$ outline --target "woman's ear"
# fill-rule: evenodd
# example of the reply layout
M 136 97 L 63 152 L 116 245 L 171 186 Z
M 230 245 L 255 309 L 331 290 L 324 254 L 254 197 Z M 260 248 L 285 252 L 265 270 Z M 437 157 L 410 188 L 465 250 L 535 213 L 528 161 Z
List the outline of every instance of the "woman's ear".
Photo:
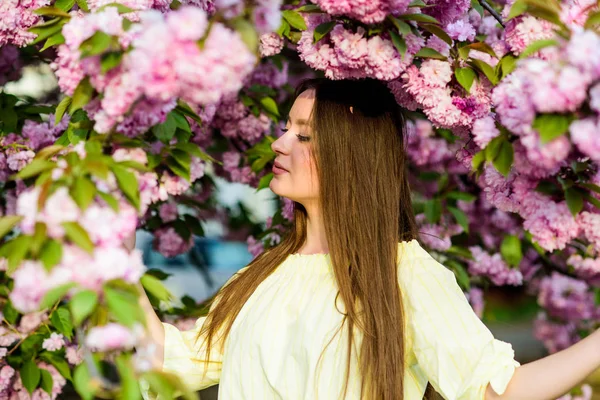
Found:
M 136 241 L 136 237 L 135 232 L 134 230 L 133 234 L 128 237 L 124 239 L 123 243 L 123 247 L 129 251 L 131 252 L 135 247 Z

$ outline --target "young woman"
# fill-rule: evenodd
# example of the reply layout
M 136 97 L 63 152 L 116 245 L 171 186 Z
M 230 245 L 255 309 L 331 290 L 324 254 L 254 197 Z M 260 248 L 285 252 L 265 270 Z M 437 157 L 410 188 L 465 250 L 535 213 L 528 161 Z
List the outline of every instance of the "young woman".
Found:
M 283 135 L 271 145 L 276 155 L 271 191 L 294 201 L 294 227 L 279 245 L 263 253 L 236 274 L 216 295 L 207 316 L 198 319 L 194 330 L 183 332 L 157 318 L 148 302 L 144 302 L 149 317 L 151 337 L 158 349 L 155 360 L 159 367 L 180 376 L 194 391 L 219 383 L 219 400 L 318 399 L 415 400 L 440 396 L 446 399 L 555 399 L 600 366 L 600 337 L 595 333 L 569 349 L 520 367 L 510 344 L 497 340 L 472 311 L 452 272 L 434 260 L 416 241 L 416 228 L 412 212 L 410 189 L 406 177 L 402 113 L 385 85 L 374 80 L 336 81 L 317 79 L 301 83 Z

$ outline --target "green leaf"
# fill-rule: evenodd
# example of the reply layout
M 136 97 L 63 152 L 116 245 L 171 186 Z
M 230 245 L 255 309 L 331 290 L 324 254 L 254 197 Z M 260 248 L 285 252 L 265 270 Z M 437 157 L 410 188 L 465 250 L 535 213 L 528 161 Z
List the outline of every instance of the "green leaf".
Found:
M 58 8 L 59 8 L 64 11 L 70 11 L 73 6 L 74 6 L 75 2 L 75 0 L 58 0 L 55 2 L 55 6 Z
M 73 320 L 75 327 L 78 327 L 94 310 L 98 303 L 98 295 L 95 291 L 89 290 L 83 290 L 74 295 L 69 302 L 70 309 Z
M 8 216 L 0 217 L 0 238 L 4 237 L 4 236 L 12 230 L 23 218 L 23 216 L 9 215 Z
M 93 36 L 81 43 L 80 48 L 79 46 L 81 56 L 79 58 L 86 58 L 92 56 L 100 55 L 110 49 L 112 44 L 114 40 L 112 36 L 102 31 L 97 31 Z
M 118 165 L 131 169 L 141 172 L 152 172 L 149 168 L 142 164 L 138 162 L 131 160 L 124 160 L 126 161 L 121 161 L 117 163 Z
M 255 26 L 248 21 L 242 18 L 237 18 L 229 22 L 232 26 L 241 36 L 242 40 L 246 45 L 251 52 L 256 53 L 258 50 L 259 41 L 259 37 L 257 32 Z
M 522 0 L 517 0 L 513 5 L 510 10 L 507 20 L 517 17 L 523 14 L 527 11 L 527 4 Z
M 87 1 L 85 0 L 76 0 L 76 2 L 81 9 L 86 12 L 90 12 L 90 10 L 87 4 Z
M 41 247 L 39 258 L 43 263 L 45 268 L 49 271 L 53 267 L 59 263 L 62 258 L 62 247 L 61 243 L 55 240 L 49 240 Z
M 46 351 L 40 354 L 40 358 L 50 363 L 57 369 L 60 374 L 68 380 L 72 379 L 71 375 L 70 368 L 66 360 L 55 353 Z
M 94 183 L 86 177 L 81 176 L 76 178 L 74 183 L 70 190 L 70 194 L 81 210 L 86 210 L 93 200 L 95 196 L 96 192 L 96 187 Z
M 402 37 L 397 33 L 390 29 L 389 33 L 392 39 L 392 42 L 397 50 L 401 57 L 403 60 L 407 50 L 407 45 L 403 37 Z
M 271 172 L 262 177 L 260 180 L 256 191 L 262 190 L 263 189 L 269 187 L 269 185 L 274 176 L 275 175 Z
M 586 194 L 582 189 L 575 187 L 570 187 L 565 192 L 565 199 L 571 213 L 575 218 L 583 208 L 584 204 L 584 197 Z
M 146 291 L 151 294 L 159 300 L 168 301 L 172 298 L 172 295 L 167 288 L 163 285 L 161 281 L 154 276 L 145 274 L 141 277 L 140 282 Z
M 462 87 L 469 93 L 474 81 L 477 76 L 476 72 L 470 67 L 466 67 L 464 68 L 457 68 L 455 71 L 455 75 L 457 80 Z
M 215 159 L 203 151 L 197 144 L 188 142 L 189 143 L 177 143 L 175 148 L 186 152 L 193 156 L 201 159 L 208 162 L 208 161 L 212 162 L 216 161 Z
M 52 396 L 53 383 L 53 379 L 52 376 L 48 370 L 41 368 L 40 367 L 41 377 L 41 386 L 43 390 L 51 396 Z
M 497 157 L 501 149 L 501 144 L 507 139 L 503 136 L 498 136 L 490 141 L 490 143 L 486 146 L 485 151 L 485 156 L 486 160 L 491 162 L 492 161 Z
M 463 46 L 470 50 L 474 50 L 482 52 L 487 54 L 494 58 L 498 58 L 495 52 L 491 46 L 484 42 L 476 42 Z
M 187 132 L 191 132 L 190 124 L 189 123 L 185 116 L 175 111 L 172 111 L 171 113 L 175 121 L 176 125 L 176 127 L 183 130 Z
M 88 367 L 86 363 L 83 363 L 76 366 L 73 375 L 73 382 L 75 389 L 80 396 L 84 400 L 92 400 L 94 397 L 95 390 L 92 384 L 92 379 Z
M 475 171 L 479 170 L 480 166 L 486 161 L 486 154 L 485 150 L 482 150 L 474 155 L 472 159 L 472 169 Z
M 533 122 L 532 127 L 539 132 L 542 144 L 545 144 L 567 133 L 570 125 L 573 119 L 573 117 L 569 115 L 557 114 L 539 114 Z
M 455 219 L 458 224 L 463 228 L 466 233 L 469 233 L 469 221 L 467 215 L 460 209 L 455 207 L 449 206 L 448 205 L 447 209 L 451 212 Z
M 276 102 L 272 98 L 268 97 L 263 97 L 260 101 L 261 106 L 269 113 L 270 113 L 276 116 L 276 117 L 280 117 L 279 111 Z
M 65 39 L 61 32 L 58 32 L 53 35 L 49 37 L 46 41 L 44 45 L 40 50 L 41 53 L 51 47 L 60 45 L 61 44 L 65 43 Z
M 408 8 L 419 7 L 427 7 L 427 4 L 425 3 L 421 0 L 413 0 L 408 6 Z
M 408 23 L 397 18 L 389 14 L 388 18 L 394 25 L 398 30 L 398 32 L 404 36 L 408 35 L 412 32 L 411 27 Z
M 2 248 L 2 254 L 8 261 L 8 270 L 7 272 L 10 276 L 14 272 L 24 258 L 28 251 L 32 240 L 31 236 L 20 235 L 5 244 Z M 4 254 L 6 249 L 7 254 Z
M 38 385 L 40 381 L 41 377 L 40 369 L 33 360 L 27 360 L 23 365 L 20 370 L 20 375 L 22 383 L 29 393 L 31 395 Z
M 57 17 L 47 22 L 40 25 L 36 25 L 28 30 L 38 36 L 29 44 L 33 45 L 43 41 L 61 32 L 63 26 L 69 19 Z
M 558 41 L 553 39 L 546 39 L 544 40 L 539 40 L 531 44 L 527 47 L 525 49 L 519 56 L 520 59 L 526 58 L 532 55 L 542 49 L 548 47 L 555 46 L 559 45 Z
M 166 120 L 162 123 L 154 126 L 152 129 L 155 137 L 164 143 L 168 143 L 172 139 L 175 134 L 177 127 L 177 121 L 175 115 L 174 117 L 175 112 L 170 112 L 167 116 Z
M 65 113 L 71 104 L 72 100 L 72 98 L 68 96 L 65 96 L 58 105 L 56 109 L 55 115 L 55 119 L 54 123 L 56 127 L 61 121 Z
M 126 326 L 131 327 L 137 322 L 143 321 L 144 315 L 142 310 L 138 302 L 138 298 L 131 293 L 122 290 L 114 289 L 110 287 L 104 287 L 105 300 L 111 314 L 115 317 L 117 321 Z
M 513 235 L 507 235 L 503 240 L 501 246 L 501 254 L 503 258 L 509 265 L 514 266 L 518 266 L 520 263 L 523 257 L 521 241 L 517 236 Z
M 500 151 L 497 156 L 493 161 L 494 166 L 502 175 L 507 176 L 508 175 L 512 166 L 514 158 L 514 150 L 512 145 L 513 144 L 506 140 L 501 143 Z
M 101 73 L 104 74 L 117 67 L 120 65 L 123 57 L 123 53 L 118 51 L 113 51 L 102 55 L 101 58 Z
M 453 272 L 460 287 L 464 290 L 470 290 L 470 278 L 468 273 L 464 266 L 460 263 L 452 259 L 448 259 L 445 263 Z
M 65 296 L 70 289 L 76 286 L 76 283 L 70 282 L 51 289 L 46 293 L 42 300 L 40 304 L 40 309 L 46 309 L 50 308 Z
M 89 78 L 86 77 L 80 82 L 74 92 L 71 103 L 69 107 L 69 112 L 71 115 L 76 111 L 80 109 L 84 106 L 88 104 L 92 97 L 94 90 L 89 81 Z
M 2 131 L 5 133 L 16 133 L 17 129 L 18 119 L 18 115 L 13 107 L 0 107 L 0 119 L 3 123 Z
M 112 165 L 111 169 L 117 181 L 119 187 L 129 201 L 135 208 L 139 210 L 140 202 L 139 186 L 134 174 L 125 168 L 118 165 Z
M 119 205 L 117 199 L 113 196 L 111 194 L 98 191 L 98 195 L 102 198 L 113 211 L 118 212 L 119 210 Z
M 438 222 L 441 216 L 442 210 L 442 204 L 440 199 L 432 199 L 424 202 L 424 211 L 426 218 L 428 222 L 434 224 Z
M 318 5 L 314 4 L 306 4 L 295 9 L 295 11 L 300 12 L 306 13 L 317 12 L 322 12 Z
M 468 63 L 472 66 L 483 73 L 492 84 L 492 85 L 496 85 L 498 82 L 498 78 L 494 69 L 488 64 L 480 60 L 476 59 L 473 59 Z
M 170 156 L 166 159 L 166 163 L 170 170 L 175 174 L 179 176 L 188 181 L 190 181 L 190 174 L 189 169 L 185 169 L 180 163 L 178 163 L 176 159 Z
M 600 193 L 600 186 L 590 183 L 582 183 L 578 185 L 597 193 Z
M 57 164 L 53 161 L 42 160 L 38 159 L 34 159 L 24 168 L 15 175 L 18 179 L 28 179 L 37 175 L 45 171 L 55 168 Z
M 429 58 L 447 61 L 448 57 L 443 55 L 436 50 L 426 47 L 424 47 L 415 54 L 415 57 L 424 58 Z
M 481 5 L 478 0 L 471 0 L 471 8 L 475 9 L 483 18 L 484 15 L 484 9 Z
M 54 311 L 51 316 L 50 320 L 53 326 L 68 339 L 71 340 L 73 331 L 73 326 L 71 320 L 71 316 L 69 311 L 66 307 L 62 306 Z
M 511 54 L 506 54 L 499 62 L 496 67 L 496 77 L 497 75 L 501 81 L 503 79 L 507 76 L 514 71 L 518 59 Z
M 128 14 L 137 11 L 137 9 L 133 9 L 115 1 L 111 3 L 103 5 L 103 6 L 99 8 L 96 12 L 99 12 L 104 10 L 109 7 L 113 8 L 111 7 L 117 8 L 118 13 L 121 14 Z
M 81 248 L 89 253 L 93 253 L 94 249 L 94 246 L 87 232 L 79 223 L 75 222 L 63 222 L 62 225 L 65 231 L 65 235 L 69 240 Z
M 453 45 L 453 41 L 451 37 L 438 25 L 434 24 L 423 23 L 418 25 L 420 26 L 420 27 L 436 36 L 441 39 L 449 45 L 451 46 Z
M 319 25 L 315 28 L 314 35 L 313 34 L 314 39 L 314 43 L 316 43 L 323 39 L 335 26 L 337 23 L 337 21 L 329 21 L 331 22 L 326 22 Z
M 302 15 L 295 11 L 291 10 L 283 10 L 282 13 L 282 17 L 293 27 L 301 31 L 307 30 L 307 28 L 306 24 Z
M 137 380 L 134 367 L 131 362 L 131 355 L 127 354 L 120 354 L 116 359 L 116 364 L 121 380 L 121 398 L 129 400 L 140 400 L 142 397 L 140 391 L 140 386 Z
M 172 149 L 171 155 L 176 162 L 189 173 L 191 165 L 191 158 L 190 154 L 184 151 L 176 149 Z
M 34 10 L 34 13 L 38 15 L 45 16 L 63 17 L 67 18 L 71 18 L 71 16 L 66 12 L 58 7 L 46 6 L 47 7 L 42 7 Z
M 454 191 L 450 191 L 452 192 L 447 193 L 446 197 L 452 199 L 464 201 L 469 202 L 473 201 L 477 199 L 477 196 L 474 195 L 470 193 Z
M 406 20 L 420 22 L 435 24 L 439 25 L 439 21 L 437 19 L 426 14 L 404 14 L 397 17 L 395 17 L 401 20 Z
M 281 37 L 288 37 L 290 33 L 291 29 L 291 28 L 288 22 L 284 19 L 282 19 L 281 22 L 280 26 L 277 30 L 276 33 Z
M 584 24 L 584 28 L 590 30 L 592 30 L 596 25 L 600 24 L 600 11 L 595 11 L 597 12 L 593 12 L 589 13 L 588 17 L 585 23 Z

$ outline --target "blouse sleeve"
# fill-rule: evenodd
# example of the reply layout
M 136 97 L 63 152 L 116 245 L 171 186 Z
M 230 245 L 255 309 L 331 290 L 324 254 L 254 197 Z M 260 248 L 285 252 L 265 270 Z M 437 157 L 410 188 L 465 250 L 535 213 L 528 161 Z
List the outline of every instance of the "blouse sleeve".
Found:
M 172 373 L 178 376 L 189 389 L 193 391 L 200 390 L 219 383 L 222 367 L 222 363 L 223 355 L 220 351 L 220 344 L 213 342 L 210 353 L 208 368 L 205 368 L 205 359 L 206 349 L 203 336 L 196 341 L 197 335 L 207 317 L 202 317 L 196 320 L 194 328 L 186 331 L 181 331 L 171 324 L 162 322 L 165 331 L 163 371 Z
M 448 400 L 483 400 L 488 382 L 498 395 L 504 392 L 515 370 L 520 364 L 514 360 L 514 352 L 511 344 L 496 339 L 474 312 L 456 281 L 455 275 L 420 248 L 423 254 L 400 263 L 399 272 L 399 279 L 403 292 L 407 326 L 407 334 L 411 336 L 412 348 L 418 365 L 438 393 Z

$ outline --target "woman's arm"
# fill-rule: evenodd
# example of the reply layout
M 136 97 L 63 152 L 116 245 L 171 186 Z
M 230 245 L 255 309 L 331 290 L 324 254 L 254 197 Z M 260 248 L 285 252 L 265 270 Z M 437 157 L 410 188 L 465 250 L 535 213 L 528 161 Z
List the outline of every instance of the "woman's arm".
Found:
M 161 321 L 156 314 L 148 298 L 142 285 L 138 283 L 137 285 L 140 295 L 139 303 L 143 310 L 146 318 L 147 326 L 147 336 L 144 341 L 143 345 L 152 346 L 153 350 L 153 355 L 151 361 L 154 368 L 162 369 L 164 358 L 164 345 L 165 337 L 164 328 Z M 135 233 L 124 240 L 123 245 L 128 251 L 132 251 L 135 247 L 136 239 Z
M 563 395 L 582 381 L 594 371 L 600 367 L 600 330 L 597 330 L 586 338 L 566 349 L 541 359 L 521 366 L 516 369 L 504 393 L 498 396 L 488 384 L 485 400 L 505 399 L 516 400 L 548 400 L 555 399 Z

